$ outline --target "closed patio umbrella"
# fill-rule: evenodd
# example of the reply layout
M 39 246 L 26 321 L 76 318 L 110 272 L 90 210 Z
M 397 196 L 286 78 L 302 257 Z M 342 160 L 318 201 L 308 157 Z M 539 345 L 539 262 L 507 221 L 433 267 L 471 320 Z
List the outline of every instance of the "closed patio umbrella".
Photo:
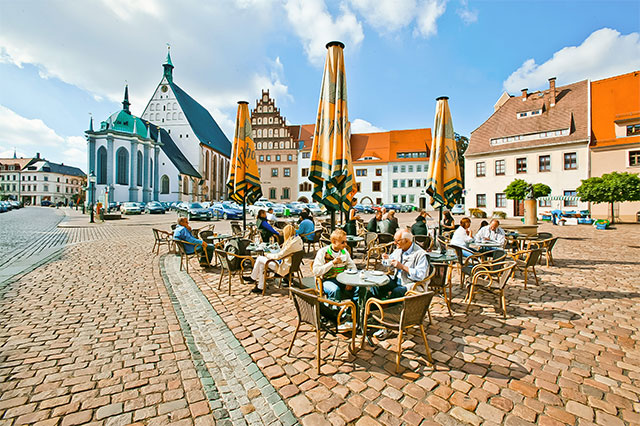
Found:
M 246 229 L 246 203 L 252 203 L 257 199 L 262 196 L 260 181 L 255 152 L 255 144 L 252 138 L 252 131 L 250 118 L 248 108 L 248 102 L 244 101 L 239 101 L 235 128 L 235 132 L 232 149 L 231 162 L 228 180 L 226 184 L 230 198 L 243 205 L 243 229 Z
M 327 44 L 327 54 L 322 83 L 316 124 L 311 154 L 311 163 L 309 179 L 314 185 L 312 196 L 313 200 L 326 206 L 331 213 L 331 228 L 335 228 L 335 211 L 347 212 L 351 206 L 352 199 L 356 191 L 351 153 L 350 138 L 350 124 L 348 120 L 347 96 L 343 49 L 345 45 L 337 40 Z
M 451 208 L 461 198 L 463 187 L 461 178 L 457 147 L 448 102 L 448 97 L 437 97 L 436 111 L 433 130 L 434 134 L 430 153 L 429 168 L 426 191 L 431 197 L 431 204 L 440 209 L 440 222 L 442 219 L 442 211 L 443 207 Z M 441 234 L 441 223 L 438 228 Z

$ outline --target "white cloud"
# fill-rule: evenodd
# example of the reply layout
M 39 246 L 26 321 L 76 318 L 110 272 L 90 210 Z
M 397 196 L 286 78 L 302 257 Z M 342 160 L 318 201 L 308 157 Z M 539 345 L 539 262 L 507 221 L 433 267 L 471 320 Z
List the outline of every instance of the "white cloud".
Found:
M 413 32 L 415 36 L 421 36 L 427 38 L 437 33 L 437 19 L 445 13 L 447 0 L 390 0 L 386 1 L 374 0 L 350 0 L 350 4 L 363 16 L 368 24 L 372 26 L 379 32 L 383 34 L 396 32 L 414 23 Z
M 341 7 L 341 14 L 334 19 L 329 12 L 323 0 L 286 0 L 284 7 L 290 24 L 295 32 L 302 42 L 309 61 L 316 65 L 323 65 L 326 54 L 325 44 L 335 39 L 341 41 L 349 48 L 355 48 L 363 41 L 364 37 L 362 26 L 353 12 L 343 5 Z
M 468 0 L 461 0 L 461 7 L 456 10 L 456 12 L 463 22 L 468 25 L 477 22 L 478 18 L 478 10 L 473 10 L 468 7 Z
M 416 28 L 413 33 L 416 35 L 420 35 L 424 37 L 428 37 L 437 34 L 437 19 L 444 14 L 446 7 L 446 0 L 426 0 L 419 5 L 416 20 Z
M 621 35 L 618 31 L 607 28 L 603 28 L 590 34 L 581 45 L 566 47 L 554 53 L 552 58 L 541 64 L 537 64 L 534 59 L 528 59 L 514 72 L 509 76 L 503 84 L 505 90 L 514 93 L 525 87 L 531 90 L 536 90 L 546 86 L 548 78 L 557 77 L 558 82 L 566 84 L 586 79 L 600 79 L 640 69 L 640 34 L 636 32 L 625 35 Z
M 39 119 L 28 119 L 0 104 L 0 156 L 8 154 L 12 157 L 14 148 L 18 150 L 18 155 L 26 157 L 33 156 L 38 152 L 44 157 L 55 162 L 68 164 L 83 168 L 86 162 L 86 143 L 83 137 L 78 136 L 64 137 L 59 135 Z
M 387 130 L 375 126 L 369 122 L 362 119 L 356 119 L 351 122 L 351 134 L 364 133 L 369 133 L 386 132 Z

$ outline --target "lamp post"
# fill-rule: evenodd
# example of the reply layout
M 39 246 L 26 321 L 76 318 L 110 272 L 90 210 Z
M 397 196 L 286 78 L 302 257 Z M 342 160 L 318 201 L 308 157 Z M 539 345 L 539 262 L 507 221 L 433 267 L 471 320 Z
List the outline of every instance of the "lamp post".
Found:
M 90 223 L 94 223 L 94 211 L 93 209 L 94 205 L 95 187 L 96 177 L 93 171 L 92 170 L 88 178 L 89 183 L 89 187 L 90 213 Z

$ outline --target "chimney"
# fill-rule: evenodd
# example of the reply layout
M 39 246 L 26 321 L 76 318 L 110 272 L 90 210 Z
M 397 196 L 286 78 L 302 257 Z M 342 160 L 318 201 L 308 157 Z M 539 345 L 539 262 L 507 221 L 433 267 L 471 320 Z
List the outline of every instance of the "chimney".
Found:
M 36 159 L 40 159 L 40 154 L 38 151 L 36 154 Z
M 522 94 L 522 100 L 525 101 L 526 101 L 527 97 L 527 94 L 528 88 L 525 88 L 521 90 Z
M 553 78 L 549 78 L 549 96 L 550 100 L 549 104 L 550 106 L 554 106 L 556 101 L 556 84 L 555 86 L 556 81 L 556 77 L 551 77 Z

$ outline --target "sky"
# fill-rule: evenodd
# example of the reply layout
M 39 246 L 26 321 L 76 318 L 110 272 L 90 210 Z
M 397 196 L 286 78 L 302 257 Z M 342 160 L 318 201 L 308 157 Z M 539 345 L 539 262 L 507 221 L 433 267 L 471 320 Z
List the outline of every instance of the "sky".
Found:
M 349 114 L 353 133 L 433 127 L 436 97 L 448 95 L 455 132 L 467 136 L 493 113 L 493 105 L 504 91 L 517 96 L 524 87 L 532 91 L 548 88 L 548 78 L 556 77 L 558 86 L 586 79 L 598 80 L 640 69 L 640 0 L 601 0 L 261 0 L 0 0 L 0 157 L 33 156 L 38 152 L 47 159 L 86 169 L 86 141 L 83 136 L 93 115 L 96 125 L 120 108 L 125 84 L 129 86 L 132 113 L 139 116 L 162 77 L 162 64 L 170 44 L 175 82 L 207 108 L 231 141 L 238 100 L 247 100 L 253 107 L 262 89 L 268 89 L 289 125 L 315 123 L 327 41 L 338 40 L 344 42 Z

